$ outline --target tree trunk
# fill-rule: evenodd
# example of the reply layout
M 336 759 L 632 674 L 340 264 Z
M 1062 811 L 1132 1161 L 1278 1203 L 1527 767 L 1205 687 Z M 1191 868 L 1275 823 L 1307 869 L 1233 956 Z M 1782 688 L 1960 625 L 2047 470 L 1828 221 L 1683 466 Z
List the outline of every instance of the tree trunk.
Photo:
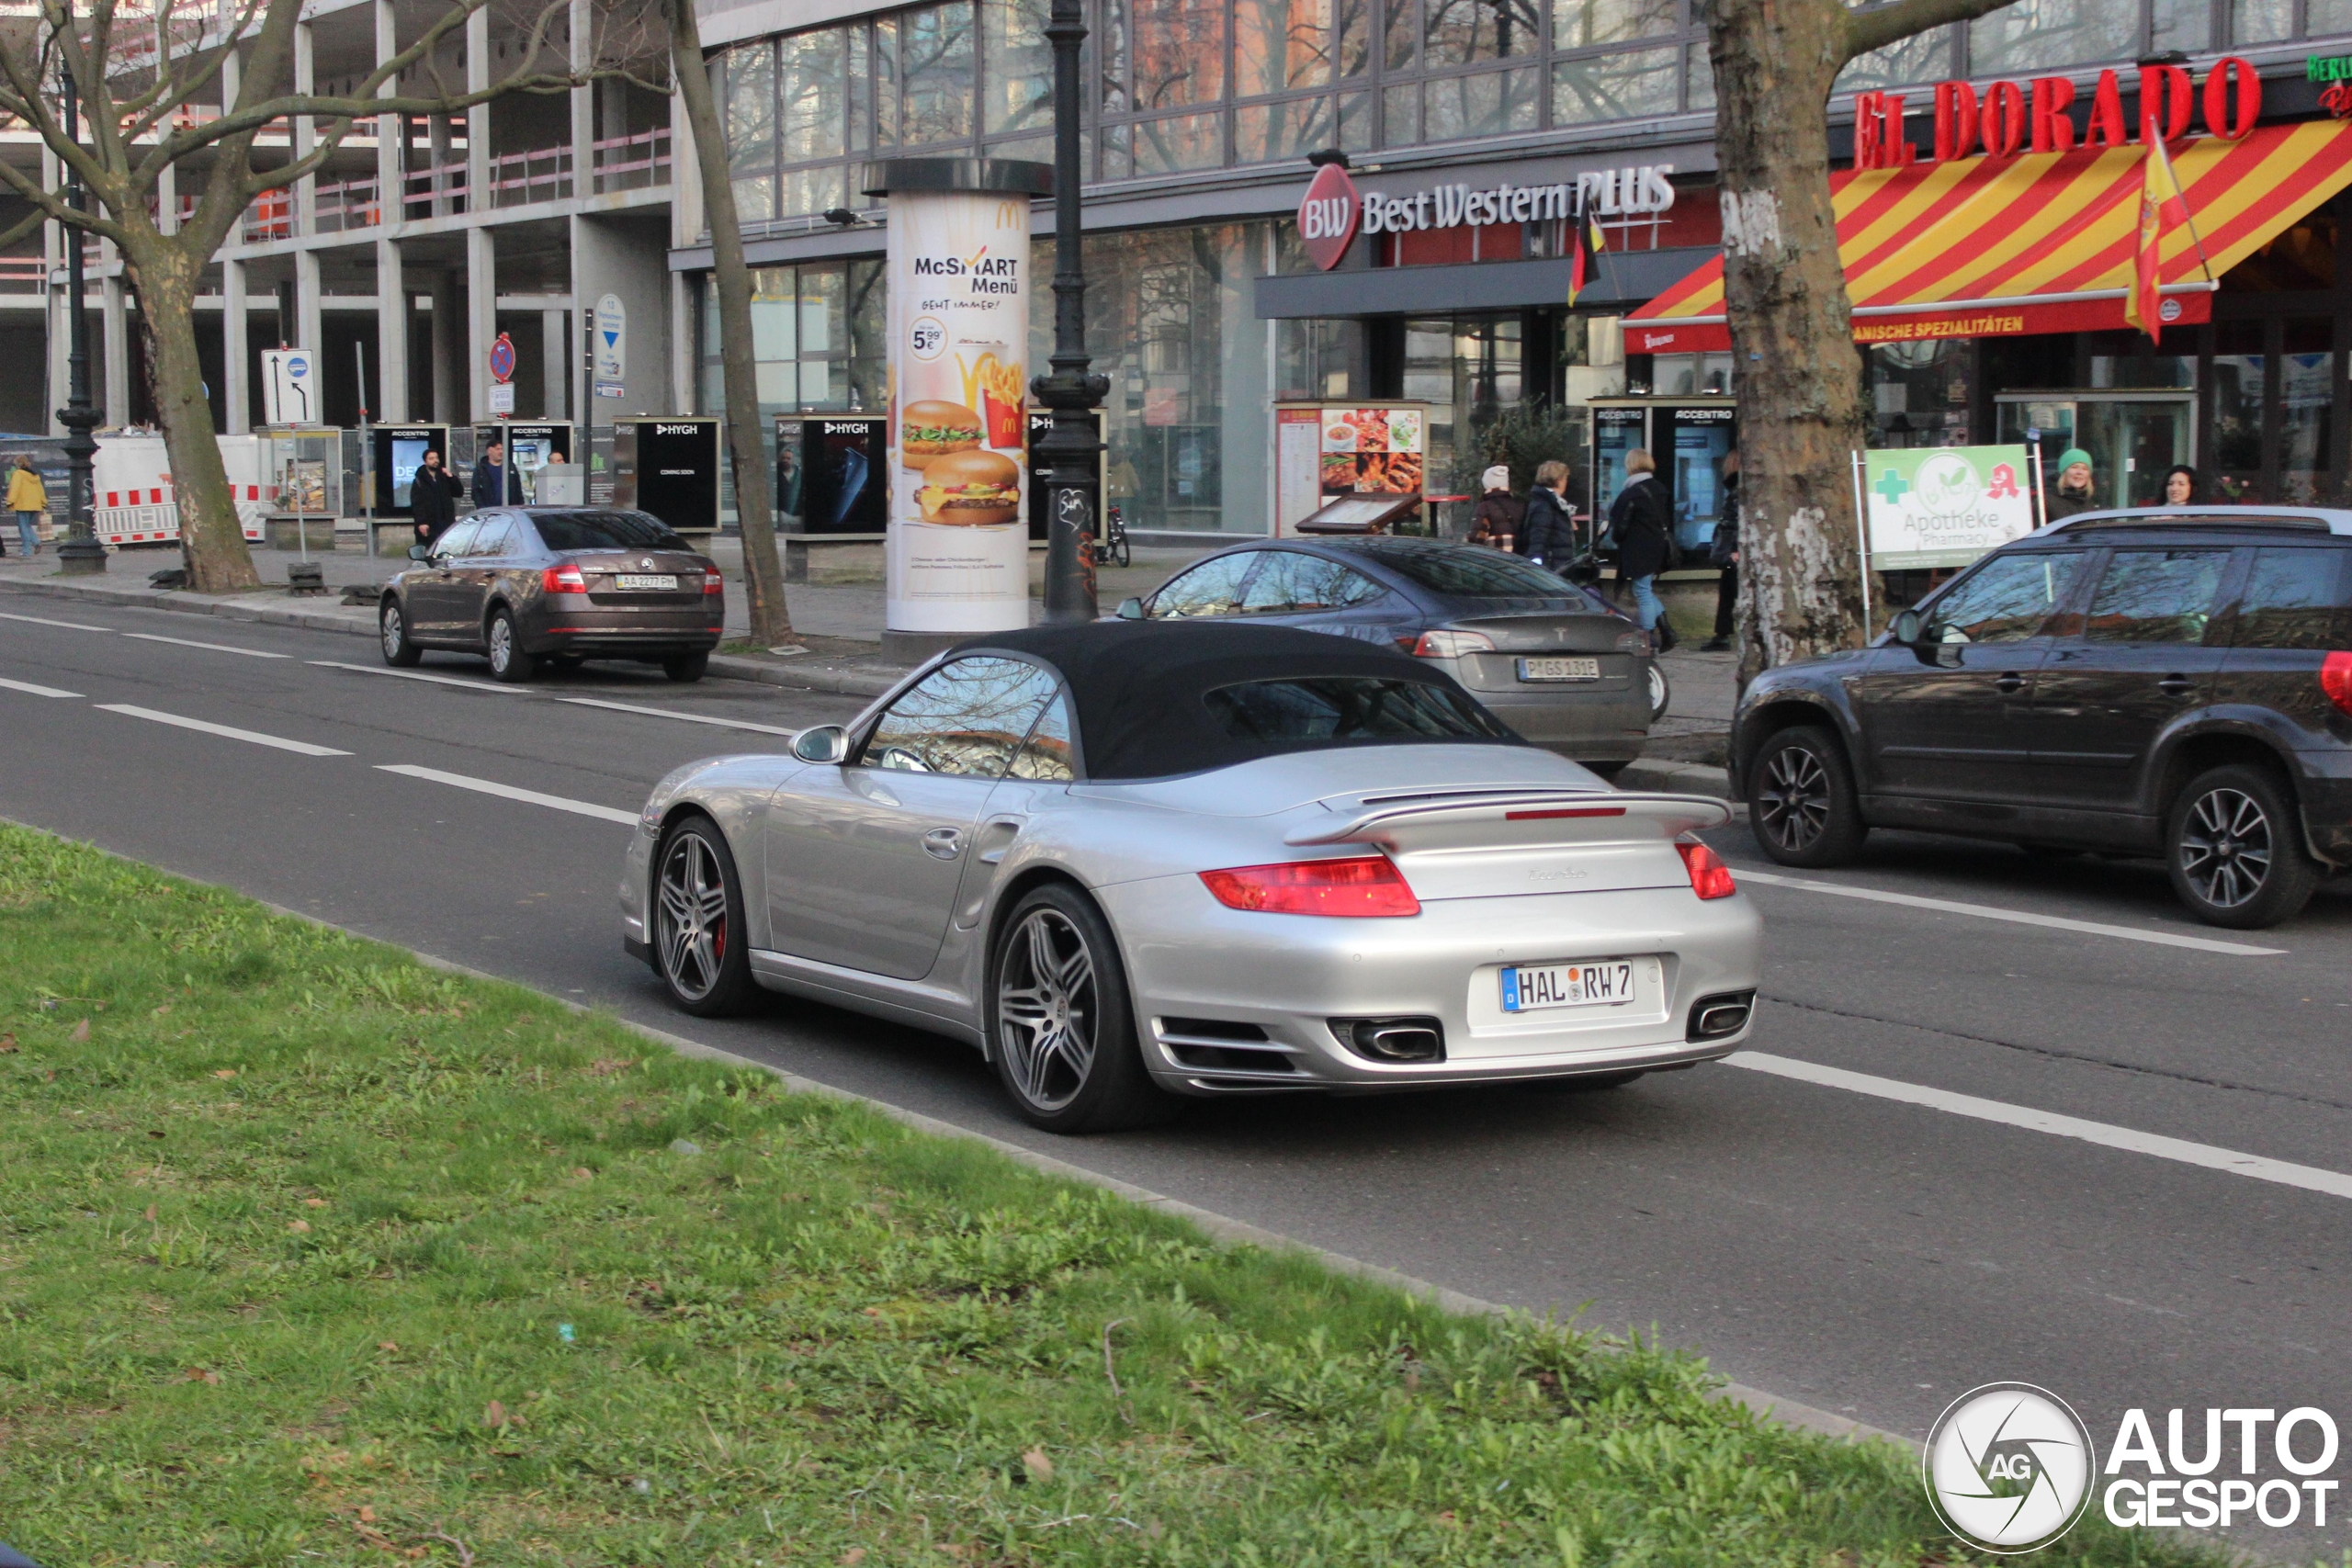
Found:
M 1741 454 L 1740 682 L 1772 665 L 1860 645 L 1864 637 L 1860 570 L 1850 457 L 1868 437 L 1828 178 L 1826 101 L 1847 57 L 1847 16 L 1842 0 L 1707 0 L 1710 47 L 1717 94 L 1717 148 L 1723 213 L 1726 310 L 1732 336 Z
M 698 172 L 712 241 L 713 286 L 717 288 L 730 464 L 734 479 L 744 559 L 752 641 L 760 648 L 791 643 L 795 636 L 786 605 L 775 532 L 773 472 L 765 460 L 766 444 L 761 424 L 751 318 L 751 287 L 726 147 L 691 0 L 671 0 L 672 66 L 695 146 Z
M 232 592 L 261 586 L 243 534 L 205 390 L 192 308 L 200 264 L 167 237 L 136 236 L 124 254 L 138 294 L 156 411 L 169 456 L 188 588 L 206 593 Z

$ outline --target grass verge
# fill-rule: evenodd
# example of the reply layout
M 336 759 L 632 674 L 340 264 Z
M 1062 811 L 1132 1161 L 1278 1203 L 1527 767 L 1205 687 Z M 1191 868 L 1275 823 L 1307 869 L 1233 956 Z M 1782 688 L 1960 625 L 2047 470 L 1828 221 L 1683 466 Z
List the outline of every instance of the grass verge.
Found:
M 769 1077 L 670 1056 L 620 1028 L 514 987 L 475 982 L 79 846 L 0 826 L 0 1535 L 51 1568 L 73 1564 L 451 1563 L 1336 1564 L 1940 1564 L 1969 1561 L 1937 1529 L 1905 1455 L 1783 1431 L 1705 1397 L 1711 1379 L 1695 1358 L 1538 1324 L 1463 1320 L 1292 1256 L 1216 1248 L 1181 1223 L 1029 1171 L 975 1144 L 921 1135 L 858 1105 L 783 1093 Z M 2091 1522 L 2046 1559 L 2101 1564 L 2210 1562 Z

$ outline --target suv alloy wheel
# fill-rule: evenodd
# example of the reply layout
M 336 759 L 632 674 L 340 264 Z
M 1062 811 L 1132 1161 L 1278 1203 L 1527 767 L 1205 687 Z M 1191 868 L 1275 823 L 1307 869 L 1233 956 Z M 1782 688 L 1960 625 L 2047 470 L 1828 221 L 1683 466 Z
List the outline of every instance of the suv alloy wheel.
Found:
M 2193 780 L 2175 802 L 2167 822 L 2166 860 L 2173 886 L 2183 903 L 2205 923 L 2238 929 L 2260 929 L 2275 925 L 2299 913 L 2319 886 L 2320 873 L 2304 848 L 2300 817 L 2290 795 L 2267 769 L 2237 764 L 2213 769 Z
M 1779 863 L 1807 868 L 1822 868 L 1845 863 L 1858 852 L 1869 829 L 1860 815 L 1857 792 L 1842 745 L 1829 730 L 1813 725 L 1778 730 L 1765 740 L 1750 766 L 1747 783 L 1751 830 L 1760 848 Z

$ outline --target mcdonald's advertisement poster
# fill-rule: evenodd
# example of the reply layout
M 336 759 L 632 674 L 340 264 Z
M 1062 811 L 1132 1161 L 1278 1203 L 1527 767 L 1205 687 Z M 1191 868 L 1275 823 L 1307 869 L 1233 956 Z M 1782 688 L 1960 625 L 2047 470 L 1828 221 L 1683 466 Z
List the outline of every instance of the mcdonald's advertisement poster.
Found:
M 913 190 L 890 194 L 888 236 L 890 429 L 886 616 L 892 631 L 971 634 L 1020 627 L 1028 624 L 1027 455 L 1024 408 L 1029 309 L 1029 207 L 1023 197 Z
M 1864 503 L 1867 509 L 1869 566 L 1879 570 L 1962 566 L 2036 528 L 2030 449 L 2021 446 L 1871 450 L 1863 454 Z

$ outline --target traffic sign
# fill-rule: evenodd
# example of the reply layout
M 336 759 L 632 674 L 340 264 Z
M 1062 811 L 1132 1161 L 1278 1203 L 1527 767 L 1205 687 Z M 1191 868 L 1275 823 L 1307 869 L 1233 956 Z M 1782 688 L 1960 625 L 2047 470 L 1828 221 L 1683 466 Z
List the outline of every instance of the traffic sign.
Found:
M 626 396 L 623 383 L 616 381 L 600 381 L 594 383 L 594 392 L 596 397 L 601 398 L 617 400 Z
M 607 292 L 601 297 L 595 308 L 594 324 L 594 378 L 600 382 L 618 382 L 626 379 L 626 355 L 627 311 L 617 295 Z
M 511 416 L 514 410 L 515 399 L 514 387 L 502 380 L 488 389 L 488 410 L 494 416 Z
M 490 374 L 495 382 L 503 384 L 512 381 L 516 365 L 516 354 L 509 334 L 501 332 L 488 354 Z

